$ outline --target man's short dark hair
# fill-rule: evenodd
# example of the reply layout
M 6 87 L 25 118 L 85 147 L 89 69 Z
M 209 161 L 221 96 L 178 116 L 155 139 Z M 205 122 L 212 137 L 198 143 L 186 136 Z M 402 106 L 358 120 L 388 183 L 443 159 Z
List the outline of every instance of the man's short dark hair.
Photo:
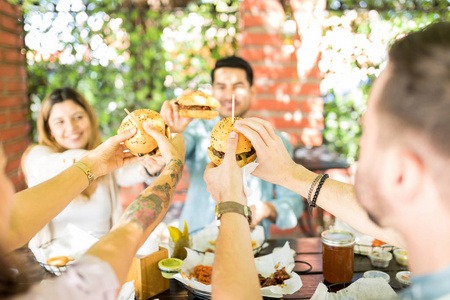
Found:
M 411 33 L 394 43 L 389 52 L 389 64 L 391 68 L 390 77 L 383 90 L 378 105 L 378 110 L 396 124 L 393 128 L 412 130 L 425 136 L 430 141 L 430 145 L 446 157 L 450 157 L 450 140 L 449 136 L 450 128 L 450 22 L 438 22 L 430 25 L 419 31 Z
M 217 69 L 225 67 L 232 68 L 236 68 L 244 70 L 246 73 L 246 77 L 249 84 L 251 87 L 253 84 L 253 72 L 252 68 L 248 62 L 241 58 L 236 56 L 231 56 L 218 60 L 216 63 L 214 68 L 211 72 L 211 79 L 213 84 L 214 82 L 214 74 Z

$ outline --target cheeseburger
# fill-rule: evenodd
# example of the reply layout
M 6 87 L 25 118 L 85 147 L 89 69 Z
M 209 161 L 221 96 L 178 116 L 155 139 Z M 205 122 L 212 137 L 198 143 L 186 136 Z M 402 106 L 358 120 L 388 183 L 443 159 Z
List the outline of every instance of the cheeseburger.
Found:
M 227 140 L 230 133 L 234 131 L 238 133 L 238 142 L 236 150 L 236 160 L 238 165 L 242 167 L 256 159 L 256 153 L 250 141 L 246 137 L 236 130 L 234 128 L 231 117 L 223 119 L 215 125 L 212 130 L 210 139 L 211 145 L 208 149 L 209 149 L 208 154 L 211 160 L 214 164 L 219 165 L 222 163 L 225 153 Z M 240 118 L 235 118 L 235 120 L 242 119 Z
M 220 107 L 220 103 L 212 96 L 208 95 L 201 91 L 197 91 L 178 97 L 176 102 L 179 106 L 179 115 L 182 117 L 202 119 L 213 119 L 217 117 L 219 113 L 213 109 Z
M 130 113 L 131 115 L 127 115 L 119 127 L 118 133 L 121 133 L 132 128 L 137 128 L 136 134 L 132 137 L 124 142 L 124 144 L 130 151 L 135 156 L 153 155 L 160 154 L 156 140 L 145 131 L 143 127 L 143 122 L 147 121 L 152 128 L 169 137 L 170 137 L 170 132 L 168 126 L 159 113 L 149 109 L 139 109 Z

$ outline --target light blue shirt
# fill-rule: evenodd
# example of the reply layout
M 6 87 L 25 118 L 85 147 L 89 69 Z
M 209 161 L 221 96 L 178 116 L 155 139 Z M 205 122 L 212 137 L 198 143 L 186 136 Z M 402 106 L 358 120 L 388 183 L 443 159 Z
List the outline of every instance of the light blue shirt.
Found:
M 440 271 L 427 275 L 415 277 L 411 277 L 411 287 L 402 291 L 401 295 L 401 299 L 406 300 L 421 300 L 425 299 L 427 300 L 444 298 L 445 299 L 450 299 L 450 265 Z
M 186 154 L 185 163 L 188 168 L 190 178 L 190 182 L 185 203 L 179 220 L 186 219 L 190 233 L 212 223 L 215 219 L 215 211 L 216 201 L 214 201 L 206 189 L 206 183 L 203 178 L 203 174 L 206 166 L 210 161 L 208 154 L 208 147 L 211 146 L 210 141 L 210 135 L 214 126 L 220 119 L 219 117 L 213 120 L 196 119 L 191 122 L 183 133 L 186 146 Z M 302 199 L 298 194 L 280 186 L 269 183 L 251 175 L 247 178 L 248 186 L 252 189 L 253 193 L 248 199 L 248 205 L 251 205 L 258 201 L 272 202 L 277 212 L 277 220 L 275 224 L 282 229 L 287 229 L 295 227 L 298 219 L 303 211 L 303 203 Z M 263 220 L 262 224 L 265 228 L 266 236 L 268 236 L 269 230 L 269 226 L 273 223 L 268 220 Z M 292 147 L 287 140 L 277 133 L 283 139 L 283 143 L 292 155 Z

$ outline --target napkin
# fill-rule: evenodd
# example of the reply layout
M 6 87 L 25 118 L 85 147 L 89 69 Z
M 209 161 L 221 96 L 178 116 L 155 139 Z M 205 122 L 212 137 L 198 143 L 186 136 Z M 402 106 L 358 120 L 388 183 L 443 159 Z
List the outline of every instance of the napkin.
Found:
M 253 194 L 253 190 L 248 186 L 246 178 L 249 175 L 254 171 L 259 164 L 260 163 L 252 162 L 246 165 L 241 168 L 243 181 L 244 192 L 246 196 L 247 197 L 249 197 Z
M 122 287 L 118 295 L 117 300 L 134 300 L 135 298 L 135 291 L 134 280 L 132 281 L 126 282 Z
M 75 261 L 81 257 L 90 247 L 99 240 L 73 224 L 69 223 L 65 229 L 66 235 L 53 239 L 51 242 L 44 245 L 37 245 L 29 244 L 29 247 L 39 262 L 46 263 L 48 258 L 58 256 L 66 256 L 75 259 Z
M 159 240 L 156 234 L 152 233 L 142 245 L 137 252 L 136 255 L 138 258 L 147 256 L 159 250 Z
M 319 284 L 311 300 L 348 300 L 352 299 L 365 300 L 375 300 L 400 299 L 399 297 L 385 279 L 379 278 L 360 278 L 348 287 L 339 291 L 335 293 L 331 292 L 328 292 L 328 288 L 322 283 Z
M 191 236 L 192 244 L 192 249 L 197 251 L 204 252 L 208 249 L 215 249 L 215 245 L 212 244 L 211 241 L 216 241 L 219 233 L 219 229 L 215 221 L 205 227 L 201 230 Z M 257 225 L 251 232 L 251 239 L 256 241 L 256 248 L 254 249 L 262 248 L 265 241 L 265 234 L 264 229 L 261 225 Z

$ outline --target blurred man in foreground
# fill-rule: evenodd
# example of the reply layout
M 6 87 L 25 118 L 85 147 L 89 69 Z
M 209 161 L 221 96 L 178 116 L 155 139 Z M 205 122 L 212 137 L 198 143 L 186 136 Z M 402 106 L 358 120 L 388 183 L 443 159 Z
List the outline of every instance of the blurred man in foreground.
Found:
M 436 23 L 418 32 L 412 33 L 395 43 L 390 50 L 388 65 L 372 87 L 367 111 L 364 117 L 363 134 L 360 141 L 361 149 L 355 187 L 341 182 L 321 179 L 322 185 L 313 185 L 317 175 L 294 163 L 269 123 L 256 118 L 237 121 L 235 127 L 253 142 L 260 164 L 253 174 L 267 181 L 280 184 L 306 197 L 309 191 L 319 191 L 317 204 L 355 228 L 392 244 L 407 247 L 412 275 L 412 288 L 405 290 L 401 296 L 405 299 L 450 299 L 450 287 L 448 280 L 450 273 L 450 193 L 448 169 L 450 165 L 450 117 L 450 23 Z M 258 278 L 253 264 L 249 269 L 250 240 L 245 218 L 236 213 L 222 215 L 213 274 L 213 298 L 218 299 L 233 295 L 233 299 L 251 299 L 243 295 L 248 290 L 257 288 L 257 282 L 245 278 Z M 245 205 L 245 198 L 233 179 L 239 175 L 233 160 L 226 160 L 222 165 L 216 168 L 210 164 L 204 174 L 209 190 L 217 202 L 232 201 Z M 219 183 L 216 178 L 218 173 L 233 172 L 225 175 Z M 247 273 L 241 273 L 238 267 L 248 268 Z M 247 277 L 230 279 L 241 274 Z M 261 299 L 260 294 L 254 294 L 255 299 Z M 237 234 L 245 237 L 234 238 Z M 231 218 L 242 220 L 237 222 Z

